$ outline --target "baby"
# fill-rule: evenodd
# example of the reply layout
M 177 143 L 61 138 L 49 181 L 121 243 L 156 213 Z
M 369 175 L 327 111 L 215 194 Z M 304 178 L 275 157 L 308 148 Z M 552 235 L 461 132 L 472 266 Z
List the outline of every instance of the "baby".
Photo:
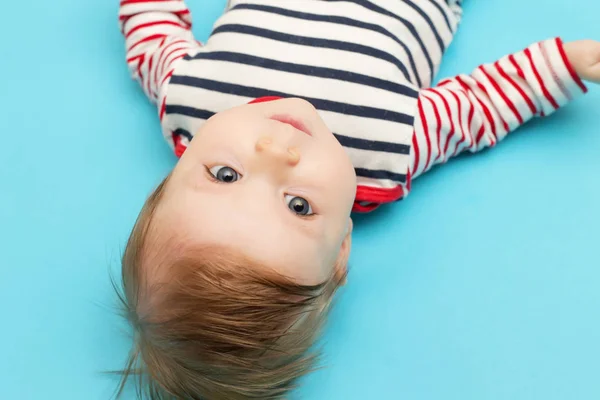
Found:
M 157 104 L 164 137 L 181 160 L 146 202 L 133 229 L 123 257 L 123 302 L 136 339 L 122 380 L 123 386 L 131 374 L 139 375 L 139 391 L 152 399 L 281 399 L 294 385 L 298 378 L 312 369 L 316 354 L 311 350 L 336 289 L 345 282 L 352 232 L 351 212 L 365 212 L 408 196 L 413 178 L 459 154 L 492 147 L 510 132 L 535 116 L 547 116 L 587 90 L 582 80 L 600 82 L 600 43 L 589 40 L 565 44 L 558 38 L 534 44 L 524 50 L 430 88 L 441 59 L 460 22 L 461 0 L 231 0 L 206 45 L 193 40 L 190 12 L 181 0 L 122 0 L 119 20 L 126 39 L 128 67 L 149 98 Z

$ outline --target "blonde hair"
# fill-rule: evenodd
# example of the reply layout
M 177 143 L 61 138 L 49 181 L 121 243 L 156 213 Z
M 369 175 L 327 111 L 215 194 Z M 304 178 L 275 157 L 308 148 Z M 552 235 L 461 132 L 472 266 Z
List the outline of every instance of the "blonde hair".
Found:
M 134 343 L 122 375 L 117 397 L 121 395 L 128 380 L 134 376 L 138 398 L 147 398 L 152 400 L 183 399 L 213 400 L 282 399 L 299 378 L 312 370 L 319 354 L 312 347 L 322 326 L 333 295 L 342 280 L 331 279 L 321 285 L 304 286 L 270 272 L 233 249 L 212 247 L 186 249 L 162 258 L 160 268 L 167 268 L 169 279 L 161 284 L 151 284 L 145 273 L 150 263 L 147 253 L 156 233 L 152 221 L 168 183 L 168 176 L 146 201 L 131 233 L 122 260 L 122 289 L 119 294 L 125 316 L 134 330 Z

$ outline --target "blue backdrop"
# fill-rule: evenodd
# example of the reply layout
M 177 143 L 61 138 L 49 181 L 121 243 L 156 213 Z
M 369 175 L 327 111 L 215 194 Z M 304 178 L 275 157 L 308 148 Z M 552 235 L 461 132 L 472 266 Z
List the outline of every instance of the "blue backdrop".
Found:
M 600 399 L 600 264 L 598 260 L 600 144 L 599 113 L 600 89 L 592 87 L 589 95 L 547 120 L 531 123 L 493 150 L 457 160 L 418 179 L 408 200 L 357 220 L 349 283 L 341 294 L 324 338 L 324 368 L 305 379 L 294 399 L 324 400 L 383 399 L 528 399 Z M 118 261 L 125 239 L 146 196 L 176 162 L 161 136 L 155 111 L 129 76 L 124 61 L 124 44 L 117 27 L 118 0 L 33 0 L 3 2 L 0 34 L 0 276 L 0 400 L 108 400 L 117 381 L 101 372 L 121 367 L 131 343 L 114 311 L 115 303 L 108 271 L 118 271 Z M 440 77 L 464 72 L 541 39 L 561 34 L 566 41 L 587 37 L 600 39 L 600 2 L 593 0 L 465 0 L 464 21 L 444 63 Z M 188 0 L 195 18 L 195 33 L 204 41 L 225 0 Z

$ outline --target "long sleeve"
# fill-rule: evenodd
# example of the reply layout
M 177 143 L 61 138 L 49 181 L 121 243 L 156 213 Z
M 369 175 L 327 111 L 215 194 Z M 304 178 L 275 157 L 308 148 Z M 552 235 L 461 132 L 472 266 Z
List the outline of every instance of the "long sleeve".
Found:
M 411 174 L 413 178 L 428 170 L 436 164 L 441 163 L 465 151 L 476 152 L 488 147 L 493 147 L 510 132 L 534 117 L 547 116 L 588 90 L 569 64 L 561 39 L 557 38 L 534 44 L 521 52 L 507 56 L 494 63 L 480 66 L 470 75 L 460 75 L 454 78 L 444 80 L 435 88 L 425 89 L 420 92 L 413 141 Z
M 164 88 L 173 72 L 174 63 L 201 45 L 195 40 L 191 31 L 191 18 L 190 11 L 182 0 L 125 0 L 120 3 L 119 21 L 121 30 L 126 39 L 127 63 L 133 78 L 137 80 L 150 100 L 159 105 L 161 120 L 164 113 Z

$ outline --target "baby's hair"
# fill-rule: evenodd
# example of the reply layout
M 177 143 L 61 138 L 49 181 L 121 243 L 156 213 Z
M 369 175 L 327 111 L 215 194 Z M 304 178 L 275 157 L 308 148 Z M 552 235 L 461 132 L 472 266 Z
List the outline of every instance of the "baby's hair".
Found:
M 282 399 L 299 378 L 312 370 L 318 355 L 312 348 L 323 323 L 332 298 L 341 281 L 333 278 L 322 284 L 313 286 L 300 285 L 261 266 L 231 248 L 178 246 L 153 238 L 159 230 L 153 220 L 168 185 L 168 176 L 148 198 L 133 228 L 122 259 L 122 289 L 118 291 L 124 314 L 134 331 L 134 343 L 122 375 L 117 397 L 121 396 L 127 382 L 135 376 L 136 396 L 153 400 L 209 400 Z M 153 282 L 148 276 L 149 268 L 167 271 L 161 283 Z

